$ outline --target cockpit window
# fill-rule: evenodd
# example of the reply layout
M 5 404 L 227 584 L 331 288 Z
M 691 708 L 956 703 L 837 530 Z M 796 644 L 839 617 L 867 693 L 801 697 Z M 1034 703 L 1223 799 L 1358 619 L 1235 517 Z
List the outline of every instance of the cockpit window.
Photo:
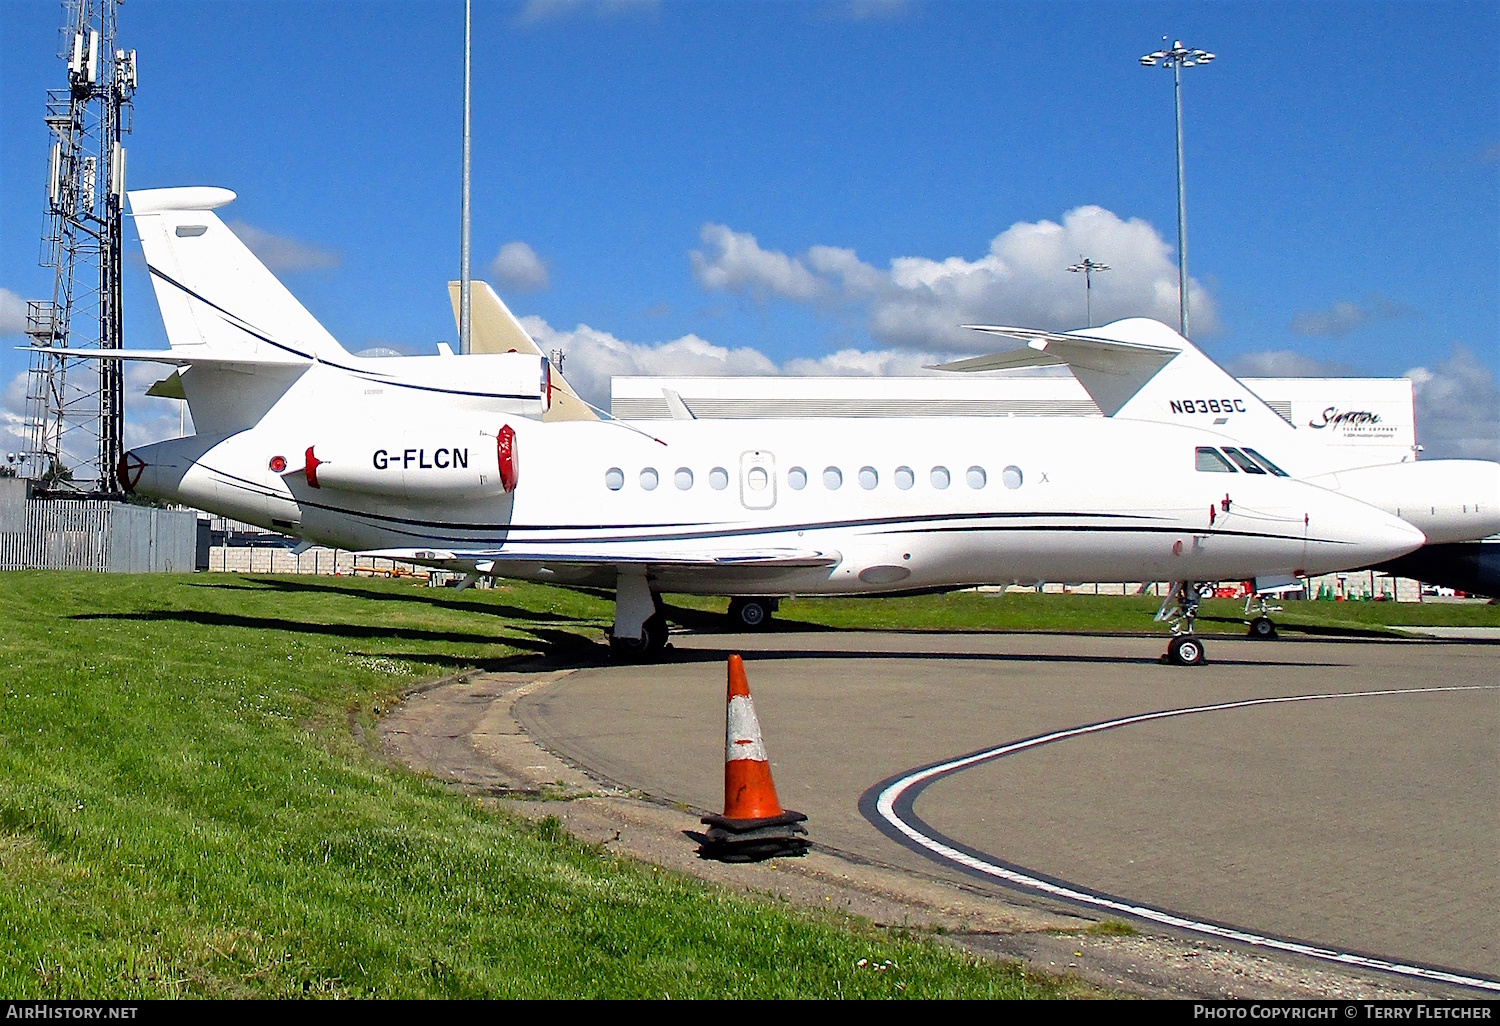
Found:
M 1236 469 L 1217 450 L 1211 447 L 1197 447 L 1196 452 L 1196 469 L 1201 472 L 1211 472 L 1234 473 Z
M 1251 448 L 1245 447 L 1244 451 L 1256 460 L 1261 465 L 1273 475 L 1280 477 L 1288 477 L 1289 474 L 1257 451 Z
M 1236 448 L 1225 446 L 1222 451 L 1229 456 L 1244 472 L 1254 474 L 1263 475 L 1267 472 L 1248 456 Z

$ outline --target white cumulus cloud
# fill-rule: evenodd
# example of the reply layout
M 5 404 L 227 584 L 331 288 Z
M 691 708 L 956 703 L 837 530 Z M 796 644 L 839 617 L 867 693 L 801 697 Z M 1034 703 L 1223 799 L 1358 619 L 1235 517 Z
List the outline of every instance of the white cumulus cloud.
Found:
M 1410 315 L 1412 311 L 1405 305 L 1375 293 L 1364 305 L 1348 301 L 1338 301 L 1326 310 L 1300 312 L 1294 316 L 1289 325 L 1291 331 L 1302 336 L 1342 337 L 1364 326 L 1373 320 L 1390 320 Z
M 517 17 L 518 22 L 524 25 L 532 25 L 566 18 L 574 15 L 589 14 L 602 18 L 617 16 L 650 13 L 656 11 L 659 5 L 658 0 L 528 0 Z
M 549 272 L 545 263 L 527 243 L 513 240 L 503 245 L 490 265 L 490 273 L 495 282 L 518 292 L 534 292 L 546 289 L 549 284 Z
M 309 242 L 273 233 L 240 220 L 228 222 L 228 227 L 270 271 L 277 274 L 337 268 L 342 260 L 338 253 Z
M 1500 460 L 1500 392 L 1494 374 L 1465 346 L 1455 345 L 1448 359 L 1437 361 L 1432 367 L 1420 366 L 1409 370 L 1404 376 L 1413 380 L 1416 404 L 1418 441 L 1424 446 L 1426 458 L 1463 458 Z
M 8 289 L 0 288 L 0 337 L 23 334 L 26 326 L 26 302 Z
M 834 18 L 856 22 L 892 20 L 904 17 L 914 12 L 915 6 L 913 0 L 839 0 L 829 6 L 829 11 Z
M 28 434 L 25 429 L 25 416 L 28 372 L 22 370 L 8 382 L 0 396 L 0 447 L 4 452 L 0 459 L 8 459 L 9 454 L 23 452 L 29 448 Z
M 1237 377 L 1278 378 L 1355 376 L 1354 368 L 1340 362 L 1320 360 L 1292 350 L 1275 350 L 1242 354 L 1234 357 L 1227 362 L 1226 370 Z
M 667 342 L 651 344 L 632 343 L 582 324 L 571 331 L 555 329 L 540 317 L 526 316 L 521 321 L 545 353 L 559 348 L 565 354 L 564 375 L 583 398 L 595 405 L 607 409 L 610 397 L 610 378 L 617 375 L 762 375 L 779 373 L 778 365 L 754 348 L 731 349 L 713 344 L 692 333 Z
M 771 295 L 799 301 L 812 300 L 825 294 L 827 283 L 809 271 L 802 261 L 779 252 L 763 250 L 753 235 L 733 231 L 724 225 L 705 224 L 699 234 L 708 251 L 694 250 L 689 254 L 694 278 L 705 289 L 747 292 L 759 300 Z
M 1099 206 L 1082 206 L 1067 212 L 1060 221 L 1018 222 L 991 240 L 988 253 L 972 261 L 959 255 L 938 259 L 916 256 L 894 258 L 885 269 L 861 261 L 853 249 L 814 245 L 799 257 L 761 248 L 754 236 L 712 223 L 702 227 L 703 249 L 690 254 L 693 272 L 701 287 L 810 304 L 841 303 L 865 308 L 867 328 L 877 342 L 892 347 L 944 351 L 983 351 L 991 343 L 959 327 L 965 323 L 1004 323 L 1054 329 L 1072 329 L 1085 325 L 1084 283 L 1065 269 L 1083 254 L 1112 268 L 1094 275 L 1092 302 L 1094 323 L 1140 315 L 1175 324 L 1178 314 L 1178 277 L 1170 246 L 1146 220 L 1123 218 Z M 1195 334 L 1213 333 L 1218 327 L 1214 301 L 1201 283 L 1189 282 Z

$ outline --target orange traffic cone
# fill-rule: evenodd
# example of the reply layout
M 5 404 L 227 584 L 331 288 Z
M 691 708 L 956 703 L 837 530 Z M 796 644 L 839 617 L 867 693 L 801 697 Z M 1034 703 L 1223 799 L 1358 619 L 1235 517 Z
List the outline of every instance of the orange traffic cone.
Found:
M 756 861 L 778 855 L 801 855 L 807 848 L 806 829 L 799 824 L 807 819 L 801 812 L 783 810 L 777 798 L 767 757 L 740 655 L 730 655 L 728 662 L 725 762 L 725 794 L 723 814 L 703 817 L 702 822 L 711 827 L 706 834 L 694 836 L 701 841 L 700 855 L 726 861 Z

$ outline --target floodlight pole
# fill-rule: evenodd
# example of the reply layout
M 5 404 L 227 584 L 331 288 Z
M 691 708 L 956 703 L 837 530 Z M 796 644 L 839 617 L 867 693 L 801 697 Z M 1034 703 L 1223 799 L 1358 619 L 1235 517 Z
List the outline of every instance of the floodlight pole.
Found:
M 1185 47 L 1179 39 L 1169 48 L 1140 57 L 1140 63 L 1144 66 L 1153 67 L 1159 65 L 1172 68 L 1174 76 L 1174 100 L 1176 136 L 1179 267 L 1180 317 L 1180 332 L 1185 339 L 1189 334 L 1188 261 L 1187 251 L 1181 86 L 1181 68 L 1209 63 L 1216 55 L 1205 51 Z
M 1177 198 L 1179 258 L 1180 332 L 1185 339 L 1189 336 L 1188 260 L 1185 203 L 1185 178 L 1181 94 L 1180 62 L 1174 61 L 1172 65 L 1174 77 L 1174 92 Z M 467 191 L 467 123 L 466 119 L 466 187 Z
M 1111 269 L 1108 265 L 1093 261 L 1086 257 L 1081 257 L 1080 262 L 1065 269 L 1070 272 L 1084 272 L 1086 283 L 1086 311 L 1087 327 L 1092 327 L 1091 308 L 1091 273 L 1107 271 Z
M 460 314 L 459 337 L 460 354 L 470 354 L 471 322 L 471 208 L 470 204 L 471 158 L 471 10 L 472 0 L 465 0 L 464 84 L 463 136 L 462 159 Z

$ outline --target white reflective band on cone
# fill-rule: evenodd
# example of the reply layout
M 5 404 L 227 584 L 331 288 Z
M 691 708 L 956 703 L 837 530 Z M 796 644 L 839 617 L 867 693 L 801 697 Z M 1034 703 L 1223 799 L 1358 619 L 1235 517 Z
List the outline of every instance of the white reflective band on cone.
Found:
M 768 762 L 752 700 L 748 697 L 734 697 L 728 702 L 725 761 L 742 760 Z

